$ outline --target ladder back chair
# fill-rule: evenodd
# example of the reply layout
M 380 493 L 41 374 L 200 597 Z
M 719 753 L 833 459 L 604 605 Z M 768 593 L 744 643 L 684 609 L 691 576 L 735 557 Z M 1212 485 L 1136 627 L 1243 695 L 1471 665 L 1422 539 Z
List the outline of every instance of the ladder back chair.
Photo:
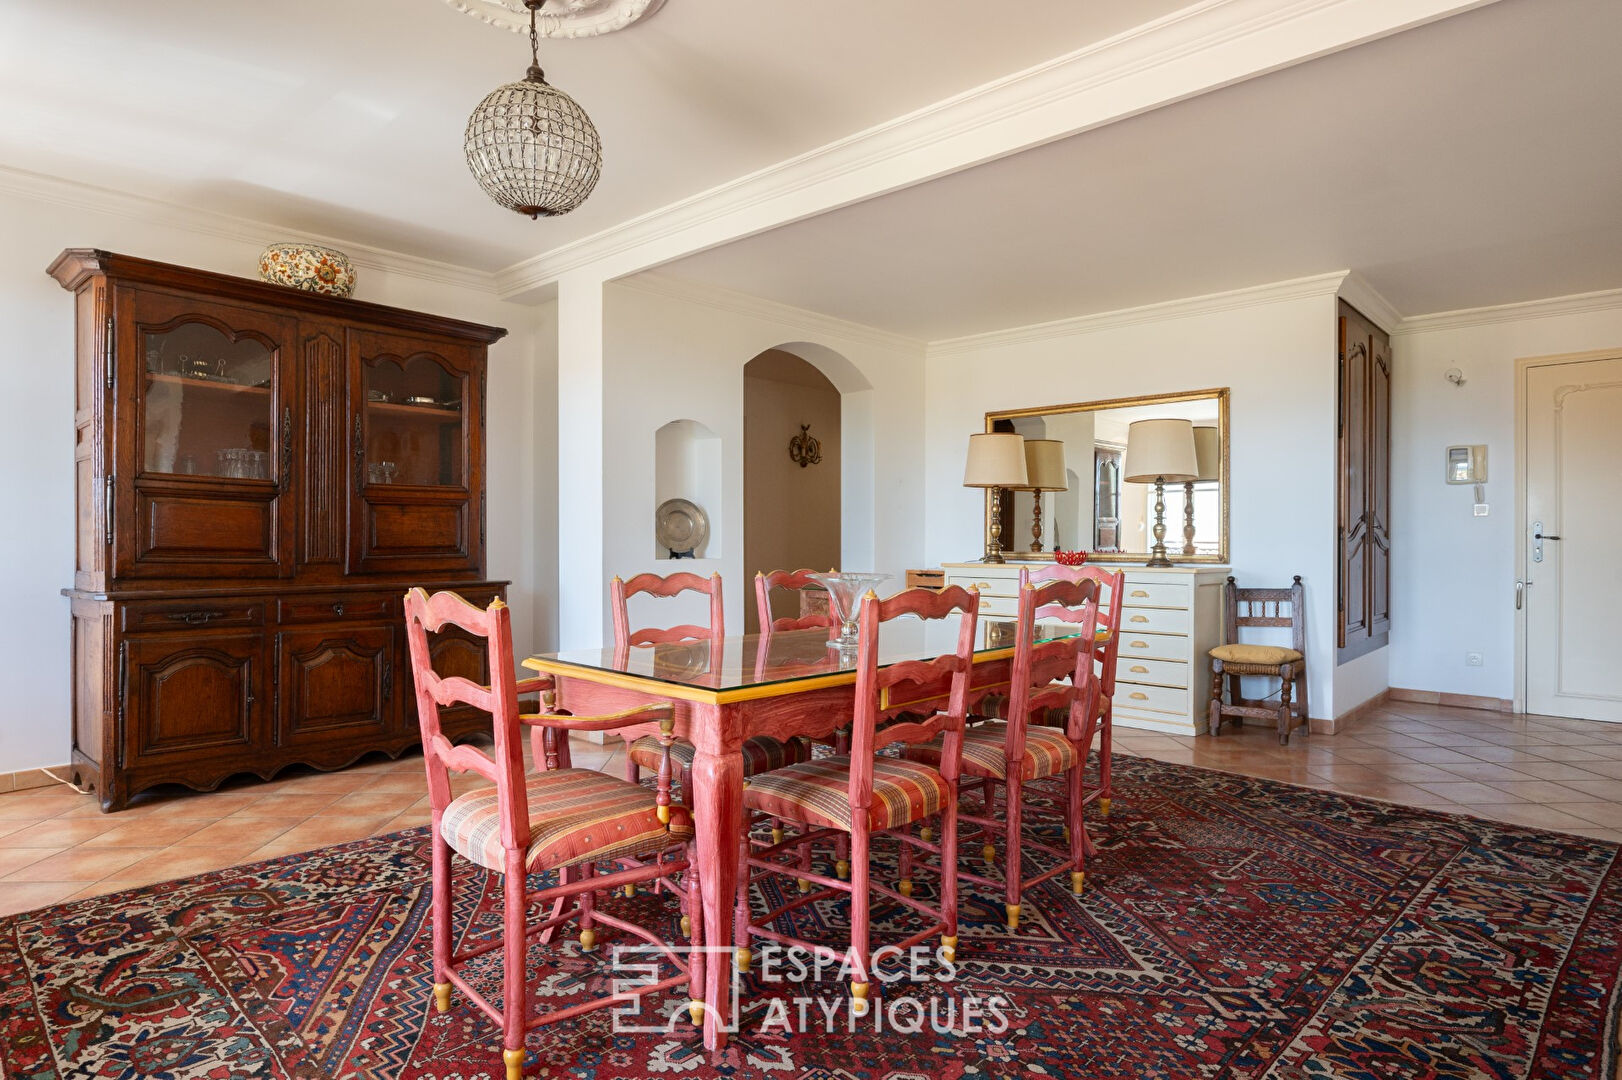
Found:
M 1230 718 L 1239 726 L 1245 717 L 1276 719 L 1280 744 L 1288 744 L 1292 730 L 1301 726 L 1304 735 L 1310 735 L 1305 657 L 1305 612 L 1303 579 L 1298 574 L 1287 588 L 1237 588 L 1235 577 L 1228 577 L 1225 587 L 1225 644 L 1210 650 L 1211 691 L 1208 724 L 1211 735 L 1219 735 L 1222 723 Z M 1292 631 L 1292 647 L 1244 644 L 1237 641 L 1241 627 L 1289 627 Z M 1246 675 L 1280 679 L 1279 704 L 1242 698 L 1241 679 Z M 1227 677 L 1230 700 L 1223 702 L 1223 676 Z
M 945 959 L 955 959 L 958 937 L 957 868 L 957 783 L 979 604 L 979 592 L 955 586 L 939 591 L 913 588 L 882 601 L 870 591 L 863 599 L 860 613 L 854 724 L 850 752 L 763 773 L 744 788 L 744 809 L 800 824 L 797 836 L 758 849 L 742 842 L 735 931 L 738 969 L 749 970 L 751 940 L 759 938 L 799 947 L 840 962 L 849 955 L 857 972 L 851 987 L 853 1015 L 866 1015 L 872 979 L 870 904 L 879 896 L 923 914 L 930 924 L 893 945 L 899 953 L 939 933 Z M 928 660 L 907 661 L 879 668 L 878 651 L 882 625 L 904 615 L 943 620 L 956 613 L 961 617 L 956 651 Z M 872 839 L 880 834 L 897 838 L 905 861 L 914 847 L 939 856 L 939 905 L 934 907 L 912 897 L 910 887 L 897 891 L 871 881 L 869 858 Z M 851 936 L 848 952 L 783 934 L 772 927 L 783 915 L 841 894 L 851 897 Z M 847 836 L 851 852 L 849 881 L 814 873 L 802 858 L 803 844 L 830 836 Z M 757 917 L 750 911 L 750 883 L 774 872 L 816 886 Z M 896 711 L 887 701 L 892 693 L 924 694 L 933 701 L 949 685 L 946 708 L 921 717 L 914 714 L 879 728 L 880 715 Z M 938 735 L 944 744 L 938 768 L 902 757 L 876 755 L 889 743 L 925 743 Z M 932 844 L 910 834 L 911 824 L 937 817 L 941 818 L 941 844 Z
M 757 572 L 755 579 L 756 606 L 760 632 L 764 634 L 774 631 L 788 631 L 824 627 L 832 628 L 837 626 L 837 620 L 830 611 L 820 614 L 814 613 L 795 616 L 774 617 L 770 606 L 770 594 L 773 589 L 782 589 L 802 593 L 808 590 L 826 592 L 811 576 L 816 571 L 801 569 L 792 571 L 778 570 L 767 572 Z
M 718 572 L 707 578 L 688 572 L 679 572 L 665 577 L 646 572 L 623 582 L 617 575 L 609 584 L 616 650 L 693 641 L 708 641 L 713 660 L 718 663 L 725 638 L 722 578 Z M 653 628 L 631 630 L 627 600 L 642 593 L 657 598 L 675 598 L 686 591 L 708 596 L 708 625 L 681 625 L 663 629 Z M 779 740 L 764 736 L 745 738 L 742 750 L 745 777 L 809 759 L 809 745 L 801 739 Z M 657 770 L 665 750 L 656 736 L 626 736 L 626 778 L 639 782 L 642 769 Z M 677 739 L 670 751 L 678 769 L 683 801 L 689 798 L 691 768 L 697 749 L 687 739 Z
M 1089 800 L 1097 799 L 1101 816 L 1108 818 L 1112 803 L 1112 764 L 1113 706 L 1121 637 L 1120 630 L 1127 595 L 1124 571 L 1108 571 L 1099 566 L 1083 565 L 1078 567 L 1055 564 L 1032 571 L 1022 567 L 1020 581 L 1021 586 L 1049 581 L 1094 582 L 1099 589 L 1095 653 L 1098 662 L 1099 758 L 1099 785 L 1097 791 L 1088 795 Z M 1039 721 L 1061 726 L 1067 721 L 1062 715 L 1048 717 Z
M 1087 758 L 1100 719 L 1096 701 L 1100 683 L 1093 669 L 1099 592 L 1095 581 L 1056 581 L 1021 586 L 1017 613 L 1015 647 L 1005 719 L 981 723 L 967 729 L 962 739 L 960 792 L 981 791 L 988 812 L 979 817 L 960 808 L 959 821 L 976 825 L 992 849 L 992 836 L 1002 835 L 1005 849 L 1001 881 L 960 869 L 959 877 L 1003 892 L 1007 928 L 1018 930 L 1024 892 L 1068 871 L 1073 892 L 1079 895 L 1084 888 L 1087 841 L 1083 809 L 1090 800 L 1083 784 Z M 1062 817 L 1066 830 L 1067 851 L 1037 841 L 1022 833 L 1027 785 L 1046 780 L 1063 781 Z M 905 749 L 909 758 L 935 765 L 949 752 L 942 739 Z M 1025 878 L 1024 855 L 1034 850 L 1055 858 L 1055 866 Z M 1062 623 L 1075 627 L 1071 635 L 1038 642 L 1038 624 Z M 1005 812 L 1000 820 L 992 816 L 993 790 L 1003 788 Z M 1030 722 L 1040 717 L 1063 716 L 1063 727 L 1046 726 Z M 911 891 L 904 864 L 900 891 Z
M 521 715 L 518 694 L 542 691 L 544 710 L 550 697 L 550 679 L 516 680 L 509 609 L 500 599 L 481 610 L 450 591 L 430 595 L 418 587 L 406 593 L 404 609 L 431 806 L 431 930 L 435 1008 L 442 1014 L 450 1009 L 453 990 L 459 990 L 499 1025 L 506 1080 L 521 1077 L 526 1032 L 622 1002 L 624 994 L 595 998 L 530 1017 L 526 961 L 529 938 L 549 943 L 557 927 L 578 920 L 582 948 L 595 949 L 597 925 L 611 927 L 658 948 L 677 969 L 677 975 L 630 991 L 635 997 L 687 985 L 691 1014 L 702 1017 L 703 958 L 695 953 L 690 961 L 650 930 L 597 909 L 595 893 L 644 882 L 682 897 L 696 942 L 701 931 L 696 874 L 689 870 L 693 824 L 688 810 L 670 802 L 671 765 L 666 755 L 654 791 L 596 771 L 570 768 L 567 735 L 574 731 L 604 731 L 639 723 L 658 722 L 664 745 L 673 743 L 674 717 L 668 703 L 607 716 L 577 717 L 560 711 Z M 452 923 L 453 854 L 502 877 L 502 934 L 456 951 Z M 441 677 L 433 670 L 428 635 L 451 626 L 486 640 L 491 683 L 487 688 L 460 677 Z M 453 745 L 440 730 L 440 708 L 469 704 L 493 716 L 493 754 L 468 745 Z M 503 951 L 501 1003 L 491 1003 L 462 976 L 465 963 L 498 949 Z M 474 772 L 490 783 L 453 798 L 449 772 Z M 529 727 L 538 773 L 525 773 L 522 730 Z M 526 877 L 554 870 L 553 883 L 531 891 Z M 551 914 L 532 922 L 529 910 L 549 904 Z

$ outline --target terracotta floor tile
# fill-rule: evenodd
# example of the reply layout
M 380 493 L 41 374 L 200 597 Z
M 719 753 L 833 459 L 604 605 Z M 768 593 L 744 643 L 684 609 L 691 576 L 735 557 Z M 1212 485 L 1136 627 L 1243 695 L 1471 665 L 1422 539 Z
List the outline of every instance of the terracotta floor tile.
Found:
M 1608 779 L 1580 780 L 1561 781 L 1564 787 L 1580 792 L 1593 798 L 1622 802 L 1622 780 Z
M 1417 787 L 1393 781 L 1337 781 L 1335 787 L 1337 791 L 1387 802 L 1413 804 L 1413 798 L 1423 798 L 1427 793 Z
M 64 850 L 78 850 L 67 846 L 55 848 L 43 847 L 38 848 L 18 847 L 11 847 L 0 845 L 0 879 L 11 876 L 28 866 L 53 856 Z
M 202 847 L 176 846 L 161 851 L 147 858 L 120 869 L 116 876 L 122 879 L 133 880 L 148 884 L 199 875 L 246 862 L 244 850 L 221 847 Z
M 320 817 L 305 822 L 276 838 L 277 842 L 304 843 L 304 850 L 349 842 L 370 836 L 376 828 L 395 815 L 375 815 L 368 817 L 348 817 L 341 820 L 328 820 Z
M 11 915 L 57 904 L 69 898 L 82 887 L 82 882 L 0 882 L 0 916 Z
M 1544 780 L 1505 781 L 1495 779 L 1491 784 L 1517 800 L 1543 804 L 1571 802 L 1603 802 L 1603 796 L 1589 795 L 1566 784 Z
M 1365 783 L 1383 781 L 1385 777 L 1381 770 L 1367 765 L 1357 764 L 1334 764 L 1322 765 L 1314 764 L 1309 767 L 1309 772 L 1335 782 L 1358 782 Z
M 1549 806 L 1526 803 L 1482 803 L 1468 805 L 1467 813 L 1531 828 L 1565 830 L 1591 828 L 1595 823 Z
M 1578 746 L 1548 746 L 1538 748 L 1538 756 L 1543 759 L 1554 761 L 1563 761 L 1581 764 L 1588 762 L 1599 763 L 1607 761 L 1615 761 L 1621 750 L 1610 747 Z
M 354 793 L 343 796 L 329 806 L 321 808 L 317 816 L 322 819 L 329 819 L 335 815 L 369 816 L 373 817 L 398 814 L 422 797 L 423 791 L 397 792 L 384 791 Z
M 1551 800 L 1549 804 L 1553 809 L 1590 822 L 1597 826 L 1607 829 L 1622 829 L 1622 806 L 1614 802 L 1560 802 Z
M 209 825 L 185 839 L 183 843 L 188 846 L 208 846 L 219 845 L 243 854 L 265 844 L 307 820 L 303 818 L 277 818 L 253 816 L 234 816 Z
M 160 852 L 163 848 L 96 848 L 74 847 L 28 865 L 8 876 L 7 881 L 68 881 L 89 882 L 99 880 Z
M 1506 793 L 1493 786 L 1478 782 L 1468 781 L 1456 782 L 1423 782 L 1416 785 L 1427 791 L 1464 805 L 1487 804 L 1500 804 L 1513 801 Z
M 1481 760 L 1461 751 L 1440 747 L 1417 747 L 1404 750 L 1404 755 L 1417 762 L 1432 764 L 1467 763 Z
M 1380 771 L 1390 779 L 1407 783 L 1414 783 L 1426 781 L 1453 781 L 1459 778 L 1441 766 L 1417 762 L 1393 764 L 1380 766 Z
M 1558 764 L 1567 764 L 1574 768 L 1579 768 L 1598 777 L 1622 779 L 1622 761 L 1596 760 L 1562 762 Z
M 15 819 L 44 819 L 57 816 L 82 804 L 83 796 L 70 790 L 52 788 L 48 789 L 31 789 L 0 794 L 0 820 Z
M 284 819 L 289 818 L 307 818 L 329 807 L 341 797 L 338 793 L 332 792 L 301 794 L 270 794 L 257 799 L 229 816 Z
M 61 848 L 81 843 L 89 838 L 117 827 L 119 823 L 104 816 L 92 818 L 60 818 L 50 819 L 17 831 L 6 837 L 4 843 L 8 846 Z
M 1488 782 L 1529 780 L 1533 778 L 1511 766 L 1489 762 L 1471 762 L 1469 763 L 1451 763 L 1439 766 L 1451 775 L 1449 779 L 1462 779 Z
M 179 818 L 171 820 L 136 821 L 121 825 L 83 841 L 82 847 L 90 848 L 115 847 L 162 847 L 174 844 L 211 824 L 205 819 Z
M 1515 771 L 1537 779 L 1558 781 L 1600 779 L 1605 778 L 1604 774 L 1599 774 L 1585 767 L 1566 762 L 1540 761 L 1518 761 L 1513 766 Z
M 117 878 L 106 878 L 88 885 L 71 897 L 72 900 L 86 899 L 139 888 L 152 883 L 146 881 Z
M 302 839 L 287 840 L 285 835 L 243 856 L 241 863 L 246 864 L 257 863 L 290 855 L 303 853 L 312 849 L 312 844 Z
M 383 835 L 429 825 L 429 820 L 426 815 L 410 814 L 403 814 L 383 822 L 374 829 L 371 835 Z

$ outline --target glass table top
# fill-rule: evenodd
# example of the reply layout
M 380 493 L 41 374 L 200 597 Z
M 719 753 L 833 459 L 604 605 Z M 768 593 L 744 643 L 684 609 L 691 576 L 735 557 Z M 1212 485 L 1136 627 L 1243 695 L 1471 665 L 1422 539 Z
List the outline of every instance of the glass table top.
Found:
M 574 650 L 532 657 L 524 666 L 553 672 L 573 668 L 650 680 L 693 689 L 722 692 L 855 673 L 858 653 L 829 647 L 829 630 L 819 628 L 710 639 L 618 649 L 612 647 Z M 883 625 L 878 646 L 880 667 L 910 660 L 926 660 L 955 651 L 961 615 L 927 621 L 906 616 Z M 1014 621 L 981 619 L 976 630 L 976 656 L 986 660 L 1014 648 Z M 1057 622 L 1038 624 L 1037 640 L 1054 640 L 1077 635 L 1079 627 Z

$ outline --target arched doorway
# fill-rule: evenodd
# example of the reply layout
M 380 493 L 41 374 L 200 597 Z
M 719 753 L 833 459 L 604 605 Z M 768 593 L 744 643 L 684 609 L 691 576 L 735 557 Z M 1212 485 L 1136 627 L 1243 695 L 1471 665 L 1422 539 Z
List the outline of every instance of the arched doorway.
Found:
M 749 592 L 745 600 L 745 632 L 759 629 L 752 589 L 755 573 L 774 569 L 829 568 L 840 566 L 842 543 L 842 401 L 840 391 L 819 367 L 782 348 L 766 350 L 749 361 L 744 370 L 744 570 Z M 801 453 L 799 462 L 790 454 L 790 442 L 803 434 L 816 441 L 816 461 Z M 776 597 L 780 615 L 798 613 L 791 596 Z

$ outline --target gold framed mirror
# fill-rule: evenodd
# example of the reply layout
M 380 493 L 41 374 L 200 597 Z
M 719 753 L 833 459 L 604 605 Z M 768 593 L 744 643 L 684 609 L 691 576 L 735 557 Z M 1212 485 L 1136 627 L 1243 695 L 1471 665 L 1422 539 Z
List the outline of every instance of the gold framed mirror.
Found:
M 1055 548 L 1089 551 L 1089 561 L 1130 563 L 1147 561 L 1154 544 L 1155 484 L 1126 481 L 1127 436 L 1132 424 L 1139 421 L 1186 420 L 1194 430 L 1199 476 L 1194 480 L 1164 483 L 1165 552 L 1172 563 L 1227 563 L 1229 556 L 1229 388 L 986 412 L 985 431 L 1021 434 L 1027 441 L 1027 459 L 1035 488 L 1004 489 L 999 506 L 1003 556 L 1011 560 L 1052 560 Z M 993 493 L 986 491 L 983 540 L 991 535 Z M 1214 436 L 1199 431 L 1214 428 Z

